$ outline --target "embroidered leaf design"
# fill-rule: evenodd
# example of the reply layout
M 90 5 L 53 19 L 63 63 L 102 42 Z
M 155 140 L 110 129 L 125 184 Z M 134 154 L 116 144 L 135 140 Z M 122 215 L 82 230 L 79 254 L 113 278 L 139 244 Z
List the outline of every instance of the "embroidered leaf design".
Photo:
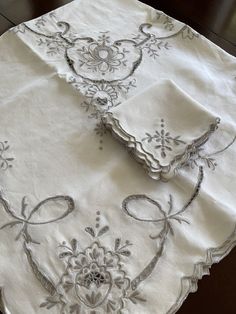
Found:
M 115 311 L 116 309 L 116 303 L 114 301 L 110 300 L 108 300 L 107 307 L 107 313 L 111 313 Z
M 113 267 L 114 266 L 113 263 L 114 262 L 112 258 L 111 259 L 107 259 L 105 256 L 104 260 L 104 264 L 105 263 L 107 267 Z
M 173 207 L 173 198 L 171 194 L 169 196 L 168 206 L 169 205 L 168 215 L 172 213 Z
M 101 294 L 100 292 L 96 293 L 93 291 L 92 291 L 91 295 L 86 294 L 86 298 L 88 302 L 92 305 L 96 305 L 100 299 L 102 295 Z
M 7 227 L 13 228 L 14 226 L 18 224 L 22 224 L 22 222 L 20 221 L 14 221 L 7 223 L 0 228 L 0 230 L 1 230 Z
M 98 234 L 98 237 L 103 235 L 104 234 L 109 230 L 109 226 L 106 226 L 101 229 L 100 230 Z
M 115 241 L 115 250 L 116 252 L 119 248 L 121 243 L 121 239 L 119 238 L 118 237 Z
M 69 281 L 65 282 L 65 284 L 63 284 L 63 288 L 64 288 L 66 292 L 68 292 L 73 288 L 74 284 L 71 282 L 67 282 Z
M 131 252 L 127 250 L 125 250 L 118 253 L 124 256 L 129 257 L 131 254 Z
M 89 254 L 92 259 L 97 260 L 97 259 L 100 255 L 100 253 L 95 249 L 93 249 L 92 253 Z
M 138 291 L 134 291 L 129 297 L 129 298 L 133 304 L 137 304 L 139 302 L 146 302 L 146 299 L 145 299 L 141 297 L 139 292 Z
M 119 277 L 115 279 L 115 283 L 118 288 L 121 289 L 122 289 L 122 288 L 124 284 L 124 280 L 120 277 Z
M 81 264 L 84 265 L 86 264 L 87 260 L 85 256 L 83 256 L 81 260 Z
M 26 218 L 25 211 L 27 207 L 28 204 L 26 202 L 26 196 L 24 196 L 21 203 L 21 215 L 25 218 Z
M 59 258 L 62 259 L 69 256 L 72 256 L 72 253 L 69 251 L 65 252 L 63 252 L 59 254 Z
M 166 157 L 166 154 L 163 150 L 161 153 L 161 157 L 164 158 Z
M 75 252 L 77 249 L 78 243 L 76 239 L 72 239 L 71 242 L 71 246 L 73 251 Z
M 92 227 L 87 227 L 86 226 L 85 231 L 91 235 L 93 237 L 95 237 L 95 233 Z
M 40 304 L 40 308 L 47 307 L 45 308 L 50 309 L 60 303 L 59 300 L 58 300 L 53 296 L 51 297 L 47 297 L 45 302 L 44 302 Z

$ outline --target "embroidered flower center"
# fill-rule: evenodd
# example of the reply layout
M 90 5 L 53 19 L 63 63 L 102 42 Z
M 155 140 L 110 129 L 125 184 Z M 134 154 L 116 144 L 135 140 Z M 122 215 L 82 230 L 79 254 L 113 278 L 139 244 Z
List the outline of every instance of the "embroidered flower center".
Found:
M 108 62 L 109 51 L 107 47 L 99 47 L 98 46 L 97 51 L 94 52 L 97 53 L 97 54 L 103 61 L 107 61 L 105 60 L 106 58 Z

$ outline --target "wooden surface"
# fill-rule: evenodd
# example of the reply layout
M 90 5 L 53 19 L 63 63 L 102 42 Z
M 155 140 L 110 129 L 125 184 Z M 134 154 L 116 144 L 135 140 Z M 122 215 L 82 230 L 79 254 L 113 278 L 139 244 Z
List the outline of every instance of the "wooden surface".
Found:
M 144 0 L 142 1 L 188 24 L 233 55 L 236 56 L 236 0 L 160 0 L 158 1 Z M 219 264 L 212 267 L 211 276 L 204 277 L 199 283 L 199 289 L 197 293 L 190 295 L 177 314 L 236 314 L 236 304 L 236 249 Z M 37 17 L 62 5 L 71 1 L 69 0 L 0 0 L 0 34 L 9 28 L 21 22 Z M 152 314 L 158 314 L 158 308 L 157 312 Z

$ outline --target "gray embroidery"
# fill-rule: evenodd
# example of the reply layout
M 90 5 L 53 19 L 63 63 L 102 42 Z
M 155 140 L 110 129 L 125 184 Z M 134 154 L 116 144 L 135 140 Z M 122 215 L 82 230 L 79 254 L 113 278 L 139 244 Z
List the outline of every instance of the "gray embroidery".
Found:
M 222 153 L 232 146 L 236 140 L 236 135 L 231 142 L 223 148 L 214 152 L 210 153 L 207 154 L 204 149 L 200 147 L 193 151 L 191 156 L 189 160 L 184 164 L 183 163 L 182 167 L 192 167 L 190 168 L 198 167 L 201 165 L 205 165 L 209 168 L 213 170 L 215 170 L 215 169 L 217 165 L 216 161 L 214 157 L 217 155 Z
M 110 72 L 114 73 L 121 66 L 127 66 L 128 58 L 127 60 L 129 52 L 125 47 L 121 50 L 119 50 L 119 46 L 115 44 L 111 44 L 111 38 L 106 34 L 109 32 L 102 32 L 102 35 L 99 36 L 97 41 L 93 41 L 92 43 L 87 46 L 83 45 L 83 46 L 77 50 L 79 57 L 79 61 L 81 66 L 93 71 L 94 72 L 101 72 L 104 76 L 106 72 Z
M 105 313 L 121 313 L 130 302 L 134 304 L 146 302 L 146 297 L 143 297 L 138 290 L 142 282 L 148 279 L 156 268 L 160 259 L 163 255 L 169 236 L 174 235 L 175 223 L 190 223 L 183 216 L 184 212 L 190 207 L 199 193 L 204 175 L 202 166 L 200 166 L 196 185 L 192 194 L 181 209 L 176 210 L 174 204 L 174 198 L 170 194 L 167 206 L 160 203 L 146 195 L 131 195 L 124 199 L 122 206 L 124 213 L 128 215 L 130 219 L 146 224 L 151 223 L 159 226 L 157 234 L 149 234 L 150 239 L 157 241 L 157 250 L 145 267 L 132 279 L 127 270 L 126 265 L 132 254 L 132 244 L 129 240 L 123 241 L 119 238 L 115 238 L 113 246 L 107 244 L 107 241 L 103 241 L 110 231 L 110 226 L 102 221 L 104 221 L 100 211 L 96 211 L 95 226 L 90 226 L 85 228 L 85 232 L 91 240 L 89 245 L 85 245 L 76 239 L 72 239 L 70 243 L 64 242 L 59 245 L 59 258 L 64 261 L 65 268 L 58 282 L 54 283 L 50 277 L 36 260 L 30 247 L 35 243 L 39 243 L 27 236 L 27 232 L 22 231 L 23 249 L 30 267 L 33 273 L 39 282 L 49 294 L 40 306 L 49 310 L 53 307 L 58 306 L 60 313 L 69 314 L 75 314 L 80 313 L 87 314 L 96 313 L 96 311 L 101 311 Z M 15 214 L 5 200 L 1 195 L 0 201 L 4 209 L 15 220 L 1 227 L 2 229 L 8 226 L 12 227 L 16 224 L 34 225 L 50 223 L 66 217 L 74 208 L 74 201 L 69 197 L 59 196 L 42 201 L 26 215 L 27 207 L 25 197 L 22 201 L 21 212 L 21 216 Z M 67 208 L 60 217 L 47 221 L 35 222 L 31 219 L 43 205 L 50 201 L 64 201 Z M 148 218 L 144 219 L 131 212 L 130 208 L 141 201 L 145 207 L 151 204 L 156 208 L 157 218 Z M 222 152 L 233 144 L 234 140 L 223 149 L 217 152 Z
M 172 31 L 175 27 L 174 23 L 174 19 L 173 19 L 164 13 L 160 12 L 161 11 L 156 11 L 156 20 L 164 25 L 164 28 L 170 31 Z
M 101 244 L 99 238 L 103 237 L 110 230 L 107 225 L 101 226 L 101 213 L 97 210 L 96 217 L 96 222 L 95 227 L 86 227 L 85 230 L 92 239 L 91 245 L 83 249 L 81 244 L 74 238 L 69 244 L 65 242 L 59 245 L 60 252 L 59 258 L 64 260 L 66 265 L 65 271 L 61 277 L 59 282 L 56 287 L 56 291 L 61 293 L 52 295 L 54 297 L 49 296 L 40 306 L 49 309 L 56 305 L 60 305 L 62 313 L 86 313 L 90 314 L 93 309 L 95 314 L 97 309 L 105 313 L 119 313 L 124 308 L 126 299 L 134 303 L 147 301 L 136 291 L 132 291 L 130 285 L 131 281 L 123 265 L 125 261 L 131 254 L 129 248 L 133 245 L 128 241 L 122 242 L 121 238 L 116 238 L 113 249 Z
M 8 151 L 10 147 L 8 141 L 3 141 L 5 142 L 0 142 L 0 169 L 3 170 L 7 170 L 7 169 L 12 167 L 12 162 L 14 159 L 14 158 L 6 156 L 5 156 L 7 151 Z
M 115 118 L 111 112 L 107 113 L 109 114 L 103 116 L 102 119 L 106 125 L 106 126 L 112 133 L 114 137 L 115 137 L 123 143 L 129 148 L 129 152 L 133 154 L 136 160 L 141 163 L 150 176 L 155 179 L 158 180 L 168 181 L 168 177 L 171 173 L 171 176 L 175 175 L 179 169 L 181 169 L 185 165 L 187 165 L 187 161 L 189 161 L 196 151 L 208 141 L 210 137 L 218 128 L 220 122 L 220 118 L 216 118 L 214 122 L 210 124 L 208 130 L 202 135 L 191 142 L 185 147 L 181 153 L 177 153 L 171 161 L 166 165 L 161 162 L 162 159 L 150 152 L 150 151 L 147 147 L 143 145 L 142 141 L 137 140 L 135 136 L 128 133 L 121 125 L 119 120 Z M 163 148 L 162 155 L 166 157 L 165 149 L 171 145 L 166 145 L 166 138 L 170 143 L 170 139 L 167 139 L 166 132 L 170 138 L 170 133 L 163 130 L 163 134 L 160 138 L 164 145 L 159 146 Z M 181 144 L 185 143 L 178 137 L 172 139 L 173 143 Z M 142 140 L 148 140 L 152 142 L 152 134 L 146 133 L 147 137 Z M 155 138 L 159 139 L 158 133 Z M 164 126 L 163 122 L 162 124 L 163 128 Z M 173 144 L 171 148 L 173 150 Z M 170 151 L 170 148 L 167 150 Z
M 31 251 L 26 242 L 23 242 L 23 248 L 27 258 L 29 264 L 33 273 L 37 279 L 46 290 L 47 291 L 52 295 L 56 293 L 56 289 L 52 281 L 49 277 L 49 276 L 44 273 L 43 270 L 40 269 L 40 267 L 34 259 Z
M 151 29 L 152 25 L 147 23 L 140 25 L 138 33 L 131 39 L 127 38 L 113 41 L 108 31 L 101 31 L 97 38 L 87 37 L 80 37 L 72 31 L 69 23 L 62 21 L 56 23 L 58 31 L 49 33 L 42 32 L 42 26 L 46 25 L 46 20 L 51 19 L 55 23 L 55 16 L 45 15 L 42 19 L 37 19 L 34 23 L 36 29 L 32 29 L 27 22 L 13 29 L 13 31 L 23 33 L 30 32 L 39 37 L 37 41 L 39 46 L 44 47 L 49 55 L 61 55 L 67 64 L 72 74 L 68 81 L 72 85 L 89 99 L 81 104 L 89 114 L 89 116 L 99 120 L 101 115 L 112 107 L 120 105 L 121 97 L 128 93 L 130 89 L 136 87 L 136 80 L 131 78 L 140 65 L 143 58 L 143 52 L 147 52 L 149 56 L 156 58 L 161 50 L 169 50 L 171 47 L 168 40 L 177 36 L 181 35 L 183 39 L 192 39 L 199 36 L 193 32 L 189 27 L 185 25 L 178 31 L 168 36 L 160 37 L 147 31 Z M 163 21 L 163 28 L 170 30 L 174 29 L 173 22 L 169 17 L 165 17 Z M 102 145 L 101 141 L 99 147 L 101 150 Z
M 73 238 L 70 243 L 64 242 L 59 245 L 59 258 L 64 261 L 65 269 L 57 285 L 52 281 L 35 259 L 29 247 L 29 245 L 24 239 L 23 246 L 28 261 L 33 273 L 41 284 L 50 294 L 40 306 L 49 310 L 53 307 L 60 306 L 60 313 L 80 313 L 89 314 L 93 311 L 99 310 L 105 313 L 120 313 L 127 305 L 128 300 L 134 304 L 146 302 L 146 298 L 141 295 L 138 289 L 141 283 L 149 277 L 156 267 L 160 258 L 162 257 L 169 233 L 174 234 L 173 230 L 175 221 L 179 223 L 187 221 L 181 216 L 192 203 L 197 196 L 203 179 L 203 170 L 201 166 L 199 169 L 199 177 L 193 193 L 182 209 L 173 213 L 174 208 L 172 195 L 168 204 L 169 208 L 166 212 L 158 202 L 145 195 L 133 195 L 128 197 L 123 201 L 122 208 L 130 217 L 145 223 L 149 222 L 161 224 L 161 230 L 157 236 L 150 236 L 152 240 L 155 240 L 159 242 L 157 251 L 148 264 L 133 280 L 129 275 L 125 266 L 131 254 L 132 243 L 128 240 L 123 242 L 120 238 L 115 238 L 113 248 L 103 244 L 103 239 L 110 231 L 110 227 L 103 223 L 103 219 L 100 211 L 96 211 L 95 226 L 86 227 L 85 231 L 92 240 L 90 245 L 83 248 L 83 243 Z M 154 221 L 152 219 L 144 220 L 130 214 L 129 209 L 130 203 L 134 200 L 139 202 L 140 200 L 153 203 L 162 216 L 161 219 Z
M 98 123 L 97 123 L 94 130 L 95 130 L 96 134 L 100 136 L 100 140 L 99 142 L 100 144 L 99 149 L 102 150 L 103 150 L 103 136 L 107 134 L 107 130 L 103 122 L 102 121 Z
M 143 141 L 147 141 L 148 143 L 152 143 L 153 141 L 158 144 L 154 147 L 156 148 L 154 149 L 161 150 L 161 157 L 164 158 L 167 156 L 167 151 L 172 151 L 172 146 L 174 145 L 176 146 L 181 144 L 185 144 L 187 143 L 180 139 L 180 136 L 173 137 L 169 132 L 165 130 L 165 123 L 164 119 L 161 119 L 161 127 L 160 131 L 156 130 L 154 135 L 152 135 L 148 133 L 146 133 L 146 137 L 141 140 Z
M 30 235 L 28 231 L 28 226 L 37 226 L 47 224 L 61 220 L 67 216 L 73 211 L 75 207 L 74 202 L 72 198 L 68 196 L 57 196 L 48 198 L 42 201 L 30 210 L 28 210 L 28 205 L 26 201 L 26 197 L 23 198 L 21 204 L 21 209 L 18 214 L 12 209 L 5 198 L 0 193 L 0 203 L 5 211 L 13 220 L 1 226 L 0 230 L 7 228 L 12 228 L 16 226 L 21 226 L 20 231 L 16 237 L 16 241 L 22 238 L 28 243 L 32 243 L 39 244 L 38 242 L 33 239 Z M 41 217 L 37 220 L 34 220 L 36 215 L 36 218 L 42 209 L 43 210 L 44 206 L 51 204 L 55 206 L 59 202 L 63 204 L 63 208 L 58 216 L 49 220 L 42 218 L 42 213 L 38 216 Z
M 183 40 L 184 39 L 192 40 L 199 37 L 199 34 L 191 29 L 188 25 L 184 25 L 180 30 L 167 36 L 163 36 L 159 37 L 154 34 L 148 33 L 143 30 L 141 32 L 142 34 L 135 35 L 132 40 L 139 41 L 139 45 L 143 48 L 141 49 L 146 52 L 149 56 L 155 59 L 160 56 L 161 49 L 162 50 L 168 50 L 172 47 L 171 46 L 168 40 L 172 39 L 178 36 L 181 36 Z M 172 28 L 171 23 L 169 19 L 165 19 L 164 23 L 163 21 L 164 28 L 169 29 L 167 28 Z M 153 24 L 144 24 L 147 29 L 151 28 Z
M 189 223 L 188 221 L 181 216 L 187 209 L 198 195 L 200 190 L 202 181 L 204 176 L 202 167 L 200 167 L 198 181 L 192 195 L 183 207 L 183 208 L 173 213 L 173 198 L 171 194 L 170 196 L 168 206 L 169 207 L 167 211 L 163 210 L 161 205 L 156 201 L 145 195 L 132 195 L 128 197 L 123 201 L 122 208 L 125 213 L 135 220 L 140 221 L 146 223 L 157 223 L 162 225 L 161 231 L 156 235 L 150 235 L 150 238 L 154 240 L 160 239 L 159 249 L 152 259 L 142 272 L 131 282 L 132 289 L 135 290 L 139 285 L 139 284 L 150 276 L 156 266 L 159 259 L 162 256 L 165 244 L 169 233 L 174 235 L 173 222 L 175 221 L 181 224 L 182 222 Z M 156 207 L 158 213 L 161 218 L 155 219 L 151 218 L 147 219 L 140 218 L 132 214 L 129 209 L 130 202 L 138 202 L 140 201 L 145 201 L 152 204 Z

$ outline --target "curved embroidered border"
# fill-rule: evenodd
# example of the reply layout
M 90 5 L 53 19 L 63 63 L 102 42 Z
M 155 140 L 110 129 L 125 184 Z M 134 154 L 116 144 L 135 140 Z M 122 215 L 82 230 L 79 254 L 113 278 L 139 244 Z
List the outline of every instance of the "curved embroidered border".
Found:
M 210 275 L 210 269 L 212 265 L 220 262 L 223 258 L 227 256 L 236 245 L 236 225 L 233 231 L 224 243 L 220 246 L 215 248 L 211 248 L 206 251 L 207 253 L 206 262 L 199 262 L 194 265 L 194 270 L 192 276 L 186 276 L 182 277 L 181 282 L 181 291 L 177 300 L 173 306 L 168 310 L 166 314 L 175 314 L 180 308 L 190 293 L 196 292 L 198 288 L 198 280 L 202 279 L 203 275 Z M 187 284 L 189 287 L 185 288 Z
M 227 256 L 236 245 L 236 225 L 234 230 L 225 242 L 220 246 L 216 248 L 211 248 L 207 250 L 207 256 L 205 262 L 201 262 L 194 264 L 194 270 L 192 276 L 185 276 L 181 278 L 181 291 L 177 300 L 174 304 L 165 314 L 175 314 L 179 310 L 183 303 L 187 298 L 189 294 L 197 291 L 198 285 L 197 287 L 198 280 L 202 279 L 203 275 L 208 275 L 210 274 L 209 270 L 212 265 L 220 262 L 223 258 Z M 8 309 L 4 297 L 3 288 L 0 288 L 0 310 L 5 314 L 12 314 Z M 183 288 L 187 285 L 185 284 L 189 285 L 187 289 Z
M 164 175 L 168 175 L 171 171 L 175 172 L 180 166 L 188 161 L 194 151 L 199 147 L 205 144 L 208 140 L 212 133 L 218 128 L 218 124 L 220 123 L 220 119 L 216 118 L 214 123 L 211 123 L 208 130 L 204 134 L 197 138 L 192 141 L 186 148 L 182 154 L 176 155 L 172 161 L 166 166 L 162 166 L 159 160 L 154 157 L 154 155 L 146 151 L 143 146 L 141 142 L 137 141 L 136 138 L 123 129 L 118 119 L 114 118 L 113 113 L 109 112 L 102 116 L 102 120 L 105 125 L 112 133 L 116 138 L 127 146 L 131 151 L 137 161 L 142 164 L 144 168 L 152 178 L 157 180 L 168 181 L 168 177 Z

